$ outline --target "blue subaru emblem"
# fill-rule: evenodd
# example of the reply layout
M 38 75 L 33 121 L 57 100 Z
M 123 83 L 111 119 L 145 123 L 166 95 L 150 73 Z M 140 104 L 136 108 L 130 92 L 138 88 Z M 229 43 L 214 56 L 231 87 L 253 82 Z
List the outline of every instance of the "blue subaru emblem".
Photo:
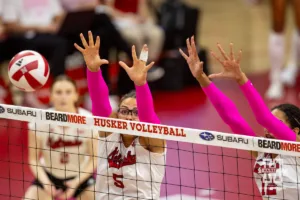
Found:
M 4 113 L 5 112 L 5 108 L 1 106 L 0 107 L 0 113 Z
M 208 141 L 211 141 L 215 139 L 215 137 L 212 133 L 208 132 L 201 132 L 203 133 L 199 133 L 201 134 L 199 135 L 201 139 Z

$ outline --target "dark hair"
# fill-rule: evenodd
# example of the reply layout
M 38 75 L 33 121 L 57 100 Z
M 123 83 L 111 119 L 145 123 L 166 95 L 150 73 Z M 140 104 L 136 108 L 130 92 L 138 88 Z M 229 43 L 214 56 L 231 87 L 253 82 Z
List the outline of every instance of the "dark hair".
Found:
M 60 75 L 56 77 L 53 82 L 50 89 L 52 92 L 53 87 L 56 82 L 65 81 L 69 82 L 74 86 L 76 91 L 78 90 L 76 89 L 78 89 L 75 81 L 68 76 L 64 75 Z
M 300 128 L 300 110 L 297 106 L 290 104 L 281 104 L 272 108 L 272 110 L 278 109 L 279 110 L 285 113 L 287 120 L 290 124 L 292 129 L 296 128 L 296 127 Z
M 121 98 L 119 106 L 125 99 L 132 98 L 136 98 L 136 92 L 134 91 L 132 91 L 126 94 Z

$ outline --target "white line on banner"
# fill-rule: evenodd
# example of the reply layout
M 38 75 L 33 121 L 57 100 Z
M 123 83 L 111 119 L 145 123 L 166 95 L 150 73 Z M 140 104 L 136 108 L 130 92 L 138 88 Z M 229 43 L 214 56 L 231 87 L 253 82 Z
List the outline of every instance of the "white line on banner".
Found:
M 0 105 L 0 118 L 24 121 L 58 125 L 63 126 L 70 126 L 78 128 L 90 129 L 107 132 L 114 132 L 122 134 L 125 134 L 169 140 L 199 144 L 230 148 L 280 154 L 294 156 L 300 156 L 300 143 L 256 137 L 220 132 L 208 130 L 202 130 L 164 125 L 130 121 L 108 118 L 91 116 L 87 116 L 71 113 L 67 113 L 48 110 L 44 110 L 33 108 L 1 104 Z

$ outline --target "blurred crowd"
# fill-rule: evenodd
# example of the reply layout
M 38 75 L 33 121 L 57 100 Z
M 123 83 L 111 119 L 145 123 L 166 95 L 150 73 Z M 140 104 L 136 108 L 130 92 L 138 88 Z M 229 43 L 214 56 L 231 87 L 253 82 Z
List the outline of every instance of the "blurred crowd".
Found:
M 144 43 L 149 46 L 149 61 L 156 61 L 155 65 L 148 74 L 148 81 L 154 89 L 180 90 L 187 84 L 191 84 L 191 75 L 183 71 L 182 67 L 176 67 L 184 63 L 178 52 L 178 47 L 184 47 L 186 38 L 196 34 L 199 14 L 199 10 L 186 5 L 181 0 L 165 0 L 159 5 L 153 4 L 152 0 L 0 0 L 0 60 L 1 66 L 0 89 L 0 103 L 17 104 L 40 108 L 45 108 L 49 106 L 49 90 L 52 80 L 59 75 L 66 74 L 76 81 L 80 91 L 82 105 L 89 109 L 90 104 L 87 90 L 85 68 L 83 59 L 72 44 L 79 42 L 79 35 L 82 31 L 85 35 L 89 29 L 101 38 L 100 58 L 111 60 L 109 66 L 102 67 L 103 76 L 110 87 L 112 105 L 117 106 L 119 97 L 133 89 L 134 87 L 124 71 L 119 69 L 117 62 L 121 60 L 131 64 L 131 46 L 135 45 L 139 53 Z M 13 56 L 23 50 L 33 50 L 42 54 L 50 62 L 51 76 L 47 84 L 37 92 L 31 93 L 23 93 L 13 88 L 7 77 L 7 65 Z M 204 50 L 200 50 L 199 54 L 205 61 L 206 55 Z

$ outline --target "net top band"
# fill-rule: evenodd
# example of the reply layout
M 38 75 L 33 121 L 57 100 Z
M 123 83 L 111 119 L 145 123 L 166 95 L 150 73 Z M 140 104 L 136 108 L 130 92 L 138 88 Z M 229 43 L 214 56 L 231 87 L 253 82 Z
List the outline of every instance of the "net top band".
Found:
M 126 134 L 138 136 L 156 138 L 181 142 L 186 142 L 195 144 L 199 144 L 222 147 L 261 152 L 272 153 L 291 156 L 300 156 L 300 143 L 287 141 L 241 135 L 214 131 L 162 125 L 116 119 L 91 116 L 86 116 L 73 113 L 67 113 L 49 110 L 45 110 L 33 108 L 1 104 L 0 105 L 0 118 L 24 121 L 57 125 L 62 126 L 70 126 L 78 128 L 89 129 L 107 132 L 113 132 L 122 134 Z

